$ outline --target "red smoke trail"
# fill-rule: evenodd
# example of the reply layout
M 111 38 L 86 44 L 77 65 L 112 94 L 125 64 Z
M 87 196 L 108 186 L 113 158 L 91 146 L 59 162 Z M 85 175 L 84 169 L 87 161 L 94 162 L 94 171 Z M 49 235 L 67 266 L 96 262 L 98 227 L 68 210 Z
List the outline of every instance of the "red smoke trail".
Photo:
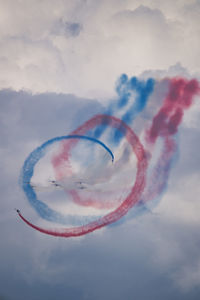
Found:
M 199 93 L 199 84 L 197 80 L 193 79 L 189 81 L 185 79 L 179 78 L 175 78 L 170 80 L 169 92 L 162 106 L 158 112 L 153 119 L 152 124 L 149 130 L 147 130 L 147 142 L 151 143 L 155 143 L 156 139 L 160 136 L 166 137 L 167 136 L 174 135 L 177 131 L 177 129 L 182 120 L 184 110 L 190 107 L 193 99 L 196 94 Z
M 97 115 L 86 122 L 76 130 L 72 134 L 84 135 L 87 131 L 99 125 L 106 124 L 114 128 L 120 129 L 123 133 L 126 132 L 126 138 L 136 156 L 137 160 L 137 172 L 135 182 L 129 194 L 125 199 L 121 205 L 112 212 L 104 216 L 93 222 L 91 222 L 83 226 L 69 228 L 59 229 L 45 229 L 35 225 L 30 222 L 23 217 L 19 211 L 19 215 L 23 221 L 27 223 L 30 226 L 39 231 L 50 235 L 64 237 L 80 236 L 93 231 L 118 220 L 126 214 L 130 208 L 134 206 L 139 200 L 144 189 L 145 185 L 145 180 L 147 165 L 147 160 L 146 153 L 143 147 L 138 138 L 129 126 L 117 118 L 112 116 L 102 115 Z
M 108 192 L 104 192 L 104 199 L 100 198 L 100 200 L 95 199 L 96 195 L 96 193 L 89 196 L 87 194 L 85 197 L 81 195 L 80 197 L 79 194 L 76 190 L 72 190 L 68 191 L 69 190 L 65 191 L 68 192 L 72 197 L 75 204 L 86 207 L 92 207 L 100 210 L 103 209 L 113 209 L 122 202 L 121 197 L 117 197 L 116 195 L 117 194 L 112 191 Z M 113 199 L 110 200 L 111 196 Z M 107 200 L 108 198 L 109 200 L 109 201 Z
M 173 159 L 177 149 L 176 141 L 174 137 L 183 118 L 184 110 L 188 109 L 192 104 L 194 96 L 198 94 L 200 90 L 198 81 L 194 79 L 190 80 L 179 78 L 175 78 L 170 81 L 169 92 L 167 96 L 164 101 L 163 105 L 153 119 L 152 123 L 150 127 L 146 132 L 146 136 L 147 146 L 145 146 L 149 149 L 155 145 L 157 138 L 160 137 L 163 139 L 163 148 L 159 157 L 157 163 L 149 177 L 146 187 L 141 200 L 142 203 L 145 203 L 154 199 L 159 195 L 160 195 L 167 185 L 167 182 Z

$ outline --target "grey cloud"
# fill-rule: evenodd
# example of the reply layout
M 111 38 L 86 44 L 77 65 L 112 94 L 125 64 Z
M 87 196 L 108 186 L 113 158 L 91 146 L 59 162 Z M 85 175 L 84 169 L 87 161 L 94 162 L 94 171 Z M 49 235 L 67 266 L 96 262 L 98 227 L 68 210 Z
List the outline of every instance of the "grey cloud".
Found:
M 33 95 L 24 91 L 17 92 L 10 90 L 2 90 L 0 93 L 1 117 L 1 132 L 7 142 L 12 142 L 11 136 L 17 140 L 23 134 L 22 140 L 26 135 L 33 139 L 36 135 L 44 137 L 44 135 L 49 136 L 56 136 L 59 131 L 61 135 L 70 131 L 72 127 L 82 123 L 82 121 L 97 112 L 102 111 L 102 105 L 98 102 L 87 99 L 83 99 L 70 95 L 51 93 Z M 24 125 L 26 130 L 22 130 Z M 16 135 L 16 130 L 18 130 L 18 134 Z M 79 118 L 82 114 L 82 119 Z M 10 119 L 9 116 L 13 115 Z M 12 132 L 14 128 L 15 132 Z M 35 130 L 35 136 L 33 135 Z
M 185 243 L 187 240 L 187 234 L 182 232 L 182 227 L 176 230 L 176 224 L 169 226 L 162 224 L 162 230 L 159 230 L 160 222 L 155 222 L 155 220 L 142 218 L 140 222 L 134 222 L 128 226 L 117 227 L 117 229 L 109 229 L 102 235 L 91 234 L 78 242 L 74 240 L 64 240 L 48 238 L 24 229 L 20 232 L 16 232 L 16 238 L 20 239 L 20 235 L 24 235 L 23 239 L 26 239 L 26 246 L 15 244 L 15 257 L 9 256 L 14 253 L 7 254 L 10 260 L 6 265 L 2 262 L 3 278 L 1 274 L 2 291 L 10 295 L 11 299 L 21 299 L 22 297 L 28 297 L 32 300 L 45 298 L 52 299 L 56 297 L 64 298 L 63 297 L 80 299 L 120 299 L 124 297 L 131 300 L 132 298 L 147 299 L 187 299 L 198 300 L 199 289 L 182 293 L 174 286 L 172 278 L 170 276 L 171 271 L 177 271 L 176 268 L 182 266 L 189 256 L 197 253 L 188 251 L 188 256 L 183 257 L 182 255 L 177 264 L 177 260 L 168 260 L 163 263 L 160 256 L 165 256 L 168 247 L 170 252 L 174 252 L 175 241 L 171 240 L 172 234 L 176 240 L 176 235 L 182 233 L 183 243 L 179 245 L 179 251 L 185 249 Z M 191 237 L 188 244 L 189 248 L 193 248 L 192 244 L 194 231 L 189 232 Z M 161 252 L 156 251 L 156 248 L 162 244 Z M 12 286 L 12 291 L 8 292 L 9 286 Z M 158 264 L 162 262 L 162 269 Z
M 79 35 L 82 29 L 82 28 L 81 24 L 77 23 L 73 23 L 67 22 L 65 24 L 65 28 L 66 34 L 68 34 L 75 37 Z
M 51 33 L 52 31 L 52 34 L 64 36 L 68 38 L 71 37 L 77 37 L 81 32 L 83 28 L 83 27 L 80 23 L 76 22 L 70 22 L 62 20 L 60 20 L 54 24 Z
M 136 38 L 136 44 L 138 39 L 143 40 L 143 37 L 146 41 L 146 45 L 148 48 L 148 40 L 147 35 L 150 34 L 152 39 L 162 39 L 163 42 L 172 38 L 170 31 L 172 25 L 170 21 L 166 19 L 166 16 L 158 9 L 153 9 L 147 6 L 141 5 L 134 10 L 127 10 L 121 11 L 114 15 L 113 17 L 116 22 L 122 25 L 127 29 L 130 35 L 130 31 Z M 137 34 L 136 36 L 135 31 Z
M 170 77 L 174 77 L 181 76 L 186 78 L 190 78 L 194 77 L 194 75 L 188 72 L 187 68 L 183 67 L 181 63 L 179 62 L 178 61 L 175 65 L 169 66 L 168 70 L 161 69 L 155 70 L 145 70 L 145 71 L 141 73 L 141 77 L 147 78 L 151 77 L 163 79 L 162 78 Z
M 161 21 L 162 23 L 165 19 L 165 18 L 161 11 L 158 9 L 153 9 L 147 6 L 143 5 L 139 5 L 136 9 L 132 10 L 127 10 L 121 11 L 115 14 L 114 17 L 118 18 L 122 18 L 125 20 L 137 18 L 139 22 L 141 21 L 141 17 L 146 17 L 148 22 L 154 19 L 155 18 Z
M 95 100 L 83 99 L 70 95 L 48 93 L 35 95 L 22 91 L 2 90 L 0 94 L 1 146 L 1 197 L 0 223 L 1 249 L 0 262 L 1 266 L 0 277 L 1 293 L 11 300 L 26 298 L 33 300 L 62 298 L 77 299 L 98 299 L 120 300 L 124 297 L 131 300 L 135 298 L 144 300 L 149 299 L 198 300 L 199 296 L 198 264 L 200 259 L 199 254 L 199 223 L 194 222 L 188 217 L 186 221 L 181 217 L 185 208 L 183 204 L 189 201 L 189 207 L 197 205 L 187 195 L 182 199 L 185 193 L 179 188 L 179 180 L 188 179 L 197 169 L 198 153 L 189 145 L 195 143 L 196 130 L 184 129 L 181 139 L 181 150 L 183 155 L 175 170 L 175 175 L 170 178 L 169 189 L 156 209 L 156 214 L 147 214 L 115 227 L 108 227 L 79 239 L 65 239 L 50 237 L 34 231 L 19 220 L 13 208 L 18 205 L 26 212 L 30 208 L 17 184 L 19 172 L 25 158 L 35 147 L 50 138 L 68 133 L 96 113 L 103 111 L 102 105 Z M 173 189 L 177 189 L 174 199 L 170 196 L 175 194 Z

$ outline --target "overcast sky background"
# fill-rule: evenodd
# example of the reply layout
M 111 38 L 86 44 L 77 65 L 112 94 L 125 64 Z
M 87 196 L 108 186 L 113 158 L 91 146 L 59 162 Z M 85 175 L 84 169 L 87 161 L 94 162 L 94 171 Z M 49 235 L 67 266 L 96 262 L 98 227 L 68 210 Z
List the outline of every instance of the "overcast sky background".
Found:
M 0 193 L 1 197 L 0 208 L 0 300 L 42 299 L 111 300 L 156 299 L 169 300 L 200 300 L 200 204 L 199 200 L 200 188 L 200 129 L 200 105 L 198 97 L 193 106 L 186 114 L 179 130 L 179 158 L 171 173 L 168 188 L 158 206 L 151 212 L 125 222 L 120 226 L 106 228 L 80 238 L 63 239 L 44 235 L 26 226 L 18 217 L 13 208 L 29 209 L 29 204 L 18 184 L 19 173 L 25 159 L 32 150 L 50 138 L 68 134 L 95 114 L 103 111 L 110 101 L 116 96 L 115 87 L 116 80 L 122 73 L 143 78 L 151 76 L 157 79 L 176 75 L 200 79 L 200 62 L 199 58 L 200 42 L 200 0 L 190 0 L 165 1 L 157 0 L 104 0 L 98 1 L 76 0 L 72 1 L 64 0 L 0 0 L 0 156 Z

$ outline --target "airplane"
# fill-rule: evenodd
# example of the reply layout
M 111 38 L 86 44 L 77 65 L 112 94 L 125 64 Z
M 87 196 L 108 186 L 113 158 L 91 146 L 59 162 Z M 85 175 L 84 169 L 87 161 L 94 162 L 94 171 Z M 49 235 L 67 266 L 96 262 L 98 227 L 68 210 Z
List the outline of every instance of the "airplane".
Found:
M 61 187 L 61 185 L 57 182 L 55 180 L 51 180 L 50 182 L 57 187 Z
M 58 183 L 58 182 L 54 180 L 50 180 L 49 182 L 56 187 L 63 188 L 71 187 L 72 188 L 85 189 L 87 188 L 84 182 L 80 181 L 74 182 L 69 182 L 69 184 L 68 186 L 66 182 L 66 184 L 64 183 Z
M 79 189 L 86 189 L 86 186 L 83 185 L 86 184 L 81 181 L 77 181 L 79 182 L 74 182 L 76 183 L 76 187 Z
M 80 190 L 86 189 L 88 188 L 88 184 L 82 181 L 77 181 L 69 180 L 71 181 L 64 183 L 66 182 L 59 182 L 55 180 L 50 180 L 49 178 L 48 182 L 50 183 L 50 186 L 48 185 L 41 185 L 41 186 L 37 184 L 38 185 L 32 184 L 34 183 L 26 182 L 30 184 L 33 189 L 40 191 L 44 191 L 49 189 L 51 187 L 49 186 L 56 188 L 57 189 L 82 189 Z

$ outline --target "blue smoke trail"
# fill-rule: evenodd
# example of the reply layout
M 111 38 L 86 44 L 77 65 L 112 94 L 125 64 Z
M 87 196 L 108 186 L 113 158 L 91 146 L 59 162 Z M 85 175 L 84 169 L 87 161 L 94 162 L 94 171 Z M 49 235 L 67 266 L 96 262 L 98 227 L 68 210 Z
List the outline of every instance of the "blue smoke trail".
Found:
M 126 124 L 130 124 L 139 113 L 145 108 L 149 98 L 153 91 L 154 90 L 155 80 L 152 78 L 147 79 L 146 81 L 138 79 L 135 77 L 128 79 L 128 76 L 126 74 L 122 74 L 117 82 L 116 91 L 119 97 L 117 102 L 112 103 L 109 107 L 105 112 L 106 115 L 113 115 L 128 105 L 129 102 L 132 97 L 133 92 L 136 92 L 136 97 L 134 102 L 128 109 L 121 118 Z M 126 133 L 119 128 L 112 131 L 111 138 L 110 142 L 116 146 L 117 146 L 123 137 Z M 105 124 L 97 127 L 94 132 L 93 136 L 98 139 L 104 132 L 109 124 Z
M 153 91 L 154 89 L 155 80 L 151 78 L 150 78 L 146 81 L 140 80 L 135 77 L 133 77 L 129 80 L 123 73 L 117 87 L 117 91 L 120 97 L 118 104 L 118 108 L 121 108 L 127 105 L 132 93 L 131 92 L 135 91 L 137 95 L 134 102 L 124 114 L 121 119 L 127 124 L 129 125 L 141 111 L 143 111 L 146 106 L 147 103 L 150 95 Z M 116 146 L 117 146 L 125 134 L 121 132 L 121 129 L 120 129 L 115 130 L 115 131 L 112 139 L 115 145 Z
M 101 216 L 82 216 L 78 217 L 71 215 L 64 215 L 55 211 L 50 208 L 44 203 L 38 199 L 36 194 L 30 182 L 33 175 L 35 166 L 39 161 L 46 153 L 48 149 L 53 143 L 67 139 L 82 139 L 89 140 L 102 146 L 110 155 L 112 159 L 112 163 L 114 160 L 114 156 L 110 149 L 103 143 L 97 139 L 85 136 L 75 135 L 71 135 L 67 136 L 56 137 L 46 142 L 34 150 L 28 157 L 25 161 L 21 172 L 20 179 L 20 184 L 26 195 L 31 205 L 35 210 L 43 219 L 61 224 L 65 224 L 80 225 L 80 223 L 87 223 L 95 220 Z

